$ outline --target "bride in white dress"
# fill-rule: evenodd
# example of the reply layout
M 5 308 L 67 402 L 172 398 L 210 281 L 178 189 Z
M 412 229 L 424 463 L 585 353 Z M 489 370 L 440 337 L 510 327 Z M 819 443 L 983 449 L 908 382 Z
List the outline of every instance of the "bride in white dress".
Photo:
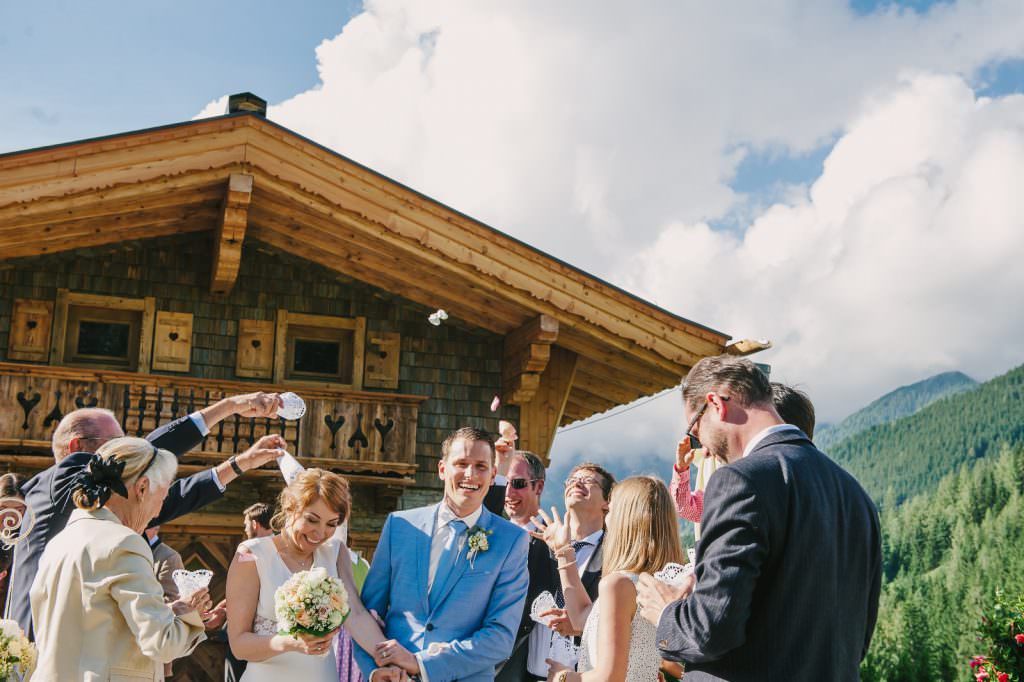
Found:
M 279 513 L 274 519 L 275 535 L 242 542 L 229 569 L 227 581 L 227 624 L 229 642 L 235 656 L 249 662 L 242 679 L 246 682 L 339 682 L 333 643 L 336 632 L 320 638 L 278 634 L 274 605 L 274 591 L 296 572 L 322 566 L 330 576 L 341 578 L 348 594 L 351 611 L 344 625 L 355 640 L 367 650 L 373 651 L 376 644 L 386 639 L 370 614 L 362 607 L 353 578 L 350 555 L 342 542 L 334 537 L 336 528 L 347 518 L 350 507 L 349 485 L 342 476 L 319 469 L 307 469 L 281 492 Z
M 591 603 L 580 579 L 568 533 L 568 524 L 563 524 L 554 510 L 554 519 L 541 512 L 545 527 L 536 535 L 547 543 L 556 557 L 569 620 L 577 631 L 582 625 L 582 639 L 577 673 L 550 659 L 548 679 L 558 682 L 656 682 L 661 661 L 656 644 L 656 629 L 642 617 L 637 605 L 636 583 L 640 572 L 654 573 L 669 563 L 685 563 L 673 501 L 664 483 L 652 477 L 636 476 L 625 479 L 613 488 L 606 523 L 602 577 L 597 600 Z

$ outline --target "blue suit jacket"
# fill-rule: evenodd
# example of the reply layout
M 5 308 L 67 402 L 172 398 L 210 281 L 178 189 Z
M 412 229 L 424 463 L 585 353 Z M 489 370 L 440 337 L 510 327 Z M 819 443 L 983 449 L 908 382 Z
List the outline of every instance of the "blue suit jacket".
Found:
M 362 601 L 367 609 L 374 609 L 384 619 L 386 636 L 396 639 L 412 653 L 420 652 L 429 682 L 447 682 L 454 680 L 490 681 L 494 678 L 495 666 L 510 656 L 522 614 L 529 580 L 527 561 L 529 536 L 511 523 L 484 508 L 476 526 L 493 532 L 488 536 L 489 549 L 476 554 L 472 567 L 466 556 L 466 547 L 443 585 L 434 610 L 429 607 L 427 590 L 431 539 L 439 504 L 390 514 L 385 523 L 370 570 L 362 590 Z M 366 678 L 377 667 L 369 654 L 357 646 L 355 650 L 357 661 Z M 427 653 L 432 643 L 451 644 L 441 652 Z

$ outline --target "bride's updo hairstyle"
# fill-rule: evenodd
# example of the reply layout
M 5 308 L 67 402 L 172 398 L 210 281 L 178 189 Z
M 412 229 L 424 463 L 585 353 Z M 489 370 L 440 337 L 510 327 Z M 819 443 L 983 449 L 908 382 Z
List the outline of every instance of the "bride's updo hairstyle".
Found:
M 612 490 L 610 508 L 606 518 L 607 535 L 602 570 L 605 575 L 618 571 L 637 573 L 659 571 L 668 563 L 685 564 L 679 534 L 675 508 L 670 494 L 664 483 L 650 476 L 634 476 L 620 482 Z
M 178 464 L 177 459 L 170 451 L 158 448 L 144 438 L 120 437 L 111 440 L 100 446 L 82 471 L 77 474 L 72 499 L 76 507 L 86 510 L 95 510 L 104 506 L 113 493 L 128 498 L 128 489 L 143 477 L 148 479 L 153 490 L 168 486 L 175 476 Z
M 280 532 L 291 518 L 299 514 L 318 498 L 323 500 L 330 508 L 338 513 L 342 523 L 348 518 L 350 507 L 350 493 L 348 481 L 343 477 L 333 472 L 317 468 L 310 468 L 302 472 L 280 493 L 277 511 L 271 521 L 271 528 L 276 532 Z

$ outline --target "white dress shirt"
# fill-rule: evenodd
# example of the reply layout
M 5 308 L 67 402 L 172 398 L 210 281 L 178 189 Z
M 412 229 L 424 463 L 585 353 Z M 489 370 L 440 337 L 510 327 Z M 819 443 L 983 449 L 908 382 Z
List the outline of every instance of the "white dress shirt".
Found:
M 789 424 L 778 424 L 767 428 L 761 431 L 750 440 L 744 450 L 742 457 L 744 458 L 750 454 L 759 443 L 769 436 L 775 433 L 787 430 L 800 430 L 796 426 Z
M 550 657 L 551 646 L 553 637 L 556 633 L 550 628 L 540 623 L 536 623 L 529 636 L 528 647 L 527 669 L 532 675 L 546 677 L 548 673 L 548 664 L 544 661 Z M 603 534 L 603 529 L 595 532 L 580 541 L 588 543 L 576 552 L 577 568 L 581 578 L 586 571 L 590 561 Z

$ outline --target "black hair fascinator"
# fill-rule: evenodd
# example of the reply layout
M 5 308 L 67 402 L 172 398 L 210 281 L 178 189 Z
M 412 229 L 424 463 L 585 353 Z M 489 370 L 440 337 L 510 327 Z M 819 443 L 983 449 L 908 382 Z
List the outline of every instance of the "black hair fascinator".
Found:
M 83 491 L 90 506 L 94 506 L 98 500 L 100 507 L 104 506 L 114 491 L 127 499 L 128 493 L 122 477 L 126 462 L 112 457 L 105 460 L 98 455 L 93 454 L 85 468 L 77 474 L 77 487 Z

